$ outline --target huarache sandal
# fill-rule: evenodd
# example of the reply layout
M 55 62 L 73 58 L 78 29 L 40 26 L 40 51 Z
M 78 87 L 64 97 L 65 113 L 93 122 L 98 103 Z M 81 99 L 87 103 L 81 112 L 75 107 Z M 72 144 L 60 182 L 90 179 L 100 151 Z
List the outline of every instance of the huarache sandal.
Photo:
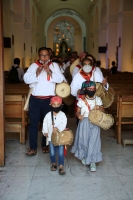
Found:
M 65 173 L 65 172 L 63 168 L 59 168 L 59 173 L 60 175 L 64 175 Z
M 45 153 L 49 153 L 49 148 L 47 147 L 42 147 L 42 152 Z
M 37 154 L 37 150 L 35 150 L 29 149 L 26 153 L 27 156 L 35 156 Z
M 52 165 L 50 169 L 52 171 L 56 171 L 57 169 L 57 165 L 53 164 Z

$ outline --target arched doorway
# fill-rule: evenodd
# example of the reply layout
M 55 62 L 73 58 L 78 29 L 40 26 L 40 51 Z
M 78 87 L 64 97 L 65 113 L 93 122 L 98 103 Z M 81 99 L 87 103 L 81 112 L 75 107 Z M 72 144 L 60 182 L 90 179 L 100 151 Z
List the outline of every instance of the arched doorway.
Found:
M 71 53 L 70 52 L 74 51 L 75 47 L 74 36 L 75 32 L 75 28 L 71 22 L 67 20 L 62 20 L 58 21 L 54 26 L 53 31 L 53 51 L 54 51 L 56 56 L 66 57 L 67 56 Z
M 75 50 L 79 52 L 87 50 L 86 49 L 86 42 L 85 44 L 86 38 L 86 28 L 84 20 L 81 17 L 78 13 L 72 10 L 64 9 L 54 12 L 51 16 L 50 15 L 46 22 L 44 29 L 45 45 L 45 46 L 53 48 L 53 34 L 52 36 L 54 26 L 60 21 L 64 20 L 65 21 L 69 21 L 69 23 L 71 23 L 75 29 L 73 37 L 74 39 L 74 48 L 71 49 Z

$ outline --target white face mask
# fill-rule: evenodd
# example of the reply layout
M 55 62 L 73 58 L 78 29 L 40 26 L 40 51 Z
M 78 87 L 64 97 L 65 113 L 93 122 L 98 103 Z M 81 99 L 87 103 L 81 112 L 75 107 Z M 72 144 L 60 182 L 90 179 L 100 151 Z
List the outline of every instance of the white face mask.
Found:
M 88 65 L 84 65 L 83 67 L 83 71 L 86 73 L 88 73 L 92 70 L 92 66 Z

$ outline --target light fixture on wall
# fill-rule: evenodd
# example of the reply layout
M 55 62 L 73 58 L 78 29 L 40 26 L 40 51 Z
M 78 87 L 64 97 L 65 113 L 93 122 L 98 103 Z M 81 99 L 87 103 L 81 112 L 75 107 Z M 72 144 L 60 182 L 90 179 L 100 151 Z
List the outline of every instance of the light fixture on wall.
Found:
M 59 35 L 60 34 L 60 30 L 57 26 L 54 30 L 54 34 Z
M 59 53 L 59 44 L 57 42 L 55 45 L 55 53 L 57 57 Z

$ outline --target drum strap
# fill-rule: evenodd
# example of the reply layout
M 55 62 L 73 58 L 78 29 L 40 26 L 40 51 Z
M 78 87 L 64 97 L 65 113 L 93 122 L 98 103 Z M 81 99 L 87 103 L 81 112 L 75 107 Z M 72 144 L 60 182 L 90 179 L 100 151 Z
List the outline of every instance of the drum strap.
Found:
M 53 115 L 53 111 L 51 111 L 51 114 L 52 124 L 54 128 L 54 120 Z
M 85 98 L 84 100 L 82 99 L 85 103 L 88 108 L 89 112 L 90 110 L 90 106 Z

